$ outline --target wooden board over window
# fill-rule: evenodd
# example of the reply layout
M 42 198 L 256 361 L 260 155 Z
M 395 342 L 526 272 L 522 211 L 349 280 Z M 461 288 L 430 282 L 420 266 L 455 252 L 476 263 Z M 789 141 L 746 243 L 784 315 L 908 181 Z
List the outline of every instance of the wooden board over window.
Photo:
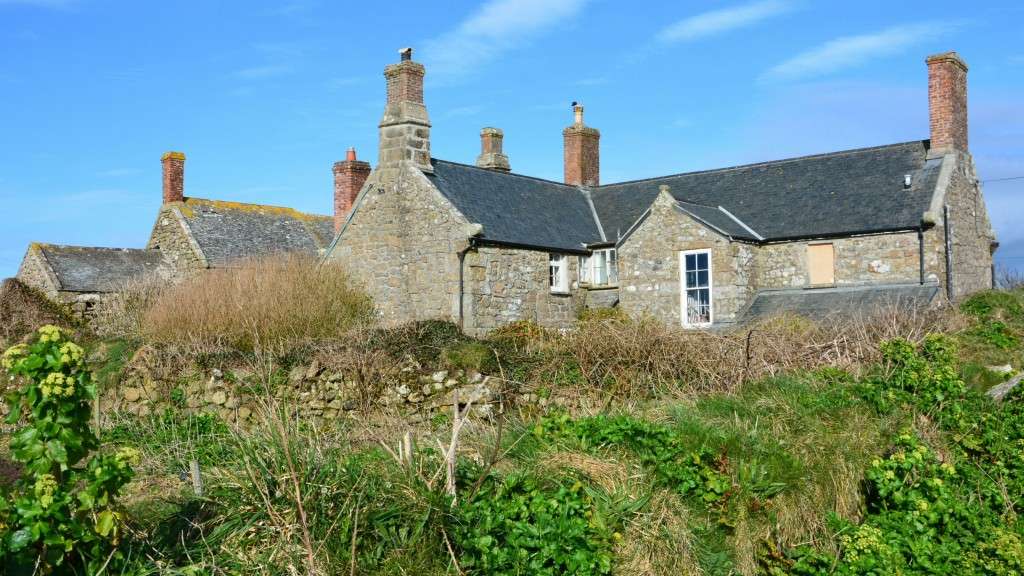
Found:
M 833 285 L 835 282 L 835 267 L 834 246 L 830 243 L 825 244 L 816 244 L 808 245 L 808 261 L 809 279 L 811 285 Z

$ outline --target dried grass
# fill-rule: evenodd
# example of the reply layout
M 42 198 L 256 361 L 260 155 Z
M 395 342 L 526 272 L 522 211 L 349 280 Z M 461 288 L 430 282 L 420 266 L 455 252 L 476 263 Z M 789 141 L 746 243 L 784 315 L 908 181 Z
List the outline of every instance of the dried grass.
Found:
M 779 316 L 752 325 L 717 331 L 693 331 L 667 326 L 653 319 L 630 321 L 607 319 L 582 322 L 578 329 L 564 335 L 546 334 L 541 338 L 550 346 L 561 346 L 575 359 L 587 385 L 605 390 L 620 397 L 651 396 L 670 388 L 690 392 L 735 391 L 742 383 L 788 372 L 834 366 L 854 371 L 878 359 L 878 343 L 897 336 L 917 342 L 930 332 L 955 331 L 966 325 L 966 319 L 952 307 L 926 310 L 909 306 L 892 305 L 837 322 L 822 325 L 794 316 Z
M 660 576 L 697 575 L 703 573 L 698 562 L 692 533 L 689 527 L 690 515 L 674 493 L 657 490 L 644 510 L 628 521 L 623 537 L 615 549 L 616 564 L 614 573 L 626 576 Z
M 318 266 L 316 259 L 295 255 L 283 255 L 245 263 L 236 268 L 210 270 L 158 294 L 141 316 L 140 329 L 143 337 L 151 342 L 191 345 L 209 350 L 226 349 L 249 351 L 258 347 L 295 346 L 312 341 L 338 339 L 351 327 L 372 318 L 372 304 L 366 295 L 352 287 L 345 271 L 334 265 Z

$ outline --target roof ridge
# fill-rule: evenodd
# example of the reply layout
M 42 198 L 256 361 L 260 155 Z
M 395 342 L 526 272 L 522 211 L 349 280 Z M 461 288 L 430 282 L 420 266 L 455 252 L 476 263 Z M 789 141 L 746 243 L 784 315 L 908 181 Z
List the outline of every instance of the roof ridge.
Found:
M 305 212 L 289 206 L 283 206 L 250 202 L 244 202 L 229 200 L 222 200 L 192 197 L 186 197 L 182 203 L 186 205 L 191 201 L 195 201 L 200 204 L 215 205 L 220 205 L 227 208 L 236 207 L 240 208 L 245 207 L 253 207 L 264 208 L 272 210 L 292 212 L 303 216 L 328 219 L 333 218 L 329 215 L 320 214 L 311 212 Z
M 799 156 L 782 159 L 743 164 L 725 167 L 670 174 L 600 185 L 597 190 L 607 189 L 622 185 L 659 180 L 675 177 L 723 172 L 775 165 L 807 160 L 841 156 L 856 153 L 900 147 L 915 144 L 921 144 L 928 148 L 930 140 L 924 139 L 881 145 Z
M 461 166 L 491 173 L 501 174 L 507 176 L 512 176 L 553 184 L 572 190 L 585 190 L 585 187 L 569 185 L 564 183 L 544 178 L 513 172 L 500 172 L 470 164 L 431 157 L 432 162 L 439 162 Z
M 151 252 L 158 253 L 159 250 L 144 248 L 111 247 L 99 246 L 87 246 L 49 243 L 45 242 L 32 242 L 29 247 L 37 247 L 43 249 L 66 249 L 89 250 L 122 251 L 128 251 Z

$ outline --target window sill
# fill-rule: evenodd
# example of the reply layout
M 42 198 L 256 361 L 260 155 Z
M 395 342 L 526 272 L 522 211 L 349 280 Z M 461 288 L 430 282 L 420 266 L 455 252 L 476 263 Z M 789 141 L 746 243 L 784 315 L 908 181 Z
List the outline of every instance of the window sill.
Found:
M 589 290 L 608 290 L 620 288 L 618 284 L 608 284 L 598 285 L 586 283 L 581 283 L 580 286 L 581 288 Z
M 561 291 L 551 290 L 549 293 L 550 295 L 555 296 L 563 297 L 567 297 L 572 295 L 570 291 Z
M 803 288 L 809 290 L 820 289 L 834 288 L 838 285 L 835 283 L 828 283 L 826 284 L 808 284 Z

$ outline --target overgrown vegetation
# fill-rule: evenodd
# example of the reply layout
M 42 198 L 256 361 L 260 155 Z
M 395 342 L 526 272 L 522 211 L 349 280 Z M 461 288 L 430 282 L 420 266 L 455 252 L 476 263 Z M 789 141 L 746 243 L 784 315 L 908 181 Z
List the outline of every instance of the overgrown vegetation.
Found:
M 1024 571 L 1024 529 L 1017 518 L 1024 487 L 1024 394 L 1015 391 L 999 405 L 983 395 L 986 388 L 1012 377 L 1024 360 L 1024 292 L 979 293 L 957 308 L 926 312 L 894 308 L 838 326 L 821 326 L 796 318 L 780 318 L 728 332 L 686 332 L 618 314 L 585 314 L 571 332 L 554 332 L 526 322 L 506 326 L 484 339 L 468 338 L 447 322 L 422 322 L 384 329 L 366 322 L 368 307 L 309 312 L 304 324 L 269 316 L 258 331 L 240 314 L 238 323 L 171 318 L 172 305 L 185 305 L 162 292 L 133 317 L 140 329 L 104 343 L 96 380 L 115 382 L 137 346 L 180 378 L 243 359 L 252 375 L 245 385 L 268 394 L 252 424 L 243 430 L 211 414 L 191 414 L 184 402 L 144 418 L 123 413 L 101 435 L 105 444 L 137 447 L 143 457 L 123 497 L 122 572 L 143 574 L 658 574 L 1018 574 Z M 480 372 L 502 377 L 509 391 L 550 401 L 524 406 L 505 396 L 489 418 L 471 418 L 462 430 L 454 468 L 445 458 L 457 416 L 442 412 L 413 425 L 378 402 L 381 390 L 406 369 Z M 324 425 L 296 417 L 298 410 L 269 394 L 295 367 L 310 364 L 349 375 L 363 392 L 358 417 Z M 240 275 L 210 280 L 239 291 L 199 290 L 277 305 L 245 287 Z M 318 333 L 319 321 L 333 316 L 341 325 Z M 168 323 L 150 322 L 154 310 L 164 310 Z M 294 305 L 321 289 L 303 288 Z M 201 469 L 200 494 L 191 472 Z
M 292 347 L 313 341 L 337 339 L 355 325 L 373 317 L 372 304 L 366 295 L 352 286 L 346 273 L 337 266 L 319 263 L 315 258 L 296 255 L 282 255 L 249 262 L 231 268 L 210 270 L 179 284 L 160 290 L 149 284 L 130 289 L 108 306 L 100 321 L 101 331 L 108 334 L 122 333 L 151 342 L 189 346 L 201 350 L 228 350 L 251 351 L 257 347 Z
M 96 396 L 90 372 L 84 369 L 84 351 L 55 326 L 43 326 L 32 344 L 12 347 L 3 353 L 2 367 L 18 384 L 7 398 L 11 411 L 8 424 L 16 424 L 24 417 L 26 424 L 11 436 L 9 447 L 15 461 L 21 464 L 24 471 L 11 490 L 0 494 L 0 564 L 8 574 L 97 573 L 120 568 L 127 556 L 117 547 L 122 535 L 122 517 L 115 500 L 122 488 L 132 477 L 132 464 L 138 459 L 138 450 L 126 448 L 113 453 L 95 453 L 100 443 L 90 428 L 91 402 Z

